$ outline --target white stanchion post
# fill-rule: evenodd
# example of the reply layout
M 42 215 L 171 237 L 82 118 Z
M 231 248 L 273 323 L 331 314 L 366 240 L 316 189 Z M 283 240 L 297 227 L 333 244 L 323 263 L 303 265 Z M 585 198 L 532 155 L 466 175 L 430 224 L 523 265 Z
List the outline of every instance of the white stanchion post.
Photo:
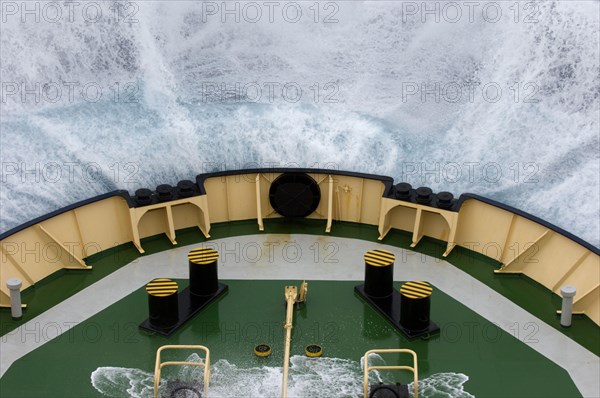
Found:
M 7 286 L 10 291 L 11 314 L 12 318 L 17 319 L 22 318 L 22 311 L 21 294 L 20 290 L 22 283 L 20 279 L 16 278 L 11 278 L 6 281 Z
M 576 288 L 570 285 L 566 285 L 561 287 L 561 294 L 563 298 L 562 302 L 561 315 L 561 319 L 560 321 L 561 325 L 566 327 L 571 326 L 572 316 L 573 298 L 576 293 Z

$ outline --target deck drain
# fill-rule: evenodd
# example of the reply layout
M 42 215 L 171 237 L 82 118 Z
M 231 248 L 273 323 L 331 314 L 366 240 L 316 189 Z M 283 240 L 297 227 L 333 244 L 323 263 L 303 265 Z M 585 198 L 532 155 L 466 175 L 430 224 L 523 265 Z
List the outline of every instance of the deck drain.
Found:
M 318 345 L 314 344 L 313 344 L 306 346 L 305 351 L 306 356 L 311 357 L 319 357 L 322 355 L 323 351 L 322 347 Z
M 254 347 L 254 352 L 256 356 L 261 357 L 267 357 L 271 354 L 272 350 L 270 346 L 267 344 L 260 344 Z

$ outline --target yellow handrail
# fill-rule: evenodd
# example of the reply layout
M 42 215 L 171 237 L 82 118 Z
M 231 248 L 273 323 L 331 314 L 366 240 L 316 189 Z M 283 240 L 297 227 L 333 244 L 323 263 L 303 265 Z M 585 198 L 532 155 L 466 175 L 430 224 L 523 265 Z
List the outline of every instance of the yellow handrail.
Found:
M 204 367 L 204 397 L 207 397 L 210 374 L 210 353 L 207 347 L 199 345 L 166 345 L 160 347 L 157 351 L 154 378 L 154 398 L 158 398 L 158 394 L 160 381 L 160 376 L 162 367 L 167 366 L 184 366 L 182 365 L 199 366 Z M 168 349 L 184 349 L 203 350 L 205 353 L 205 358 L 203 363 L 198 362 L 178 361 L 173 361 L 161 362 L 161 352 Z
M 366 352 L 364 356 L 364 398 L 368 398 L 369 380 L 369 372 L 372 370 L 409 370 L 413 372 L 414 384 L 414 398 L 418 398 L 418 378 L 417 355 L 414 351 L 407 349 L 374 349 Z M 369 367 L 368 360 L 369 355 L 375 353 L 407 353 L 413 355 L 413 367 L 407 366 L 391 366 L 387 365 L 383 366 L 375 366 Z

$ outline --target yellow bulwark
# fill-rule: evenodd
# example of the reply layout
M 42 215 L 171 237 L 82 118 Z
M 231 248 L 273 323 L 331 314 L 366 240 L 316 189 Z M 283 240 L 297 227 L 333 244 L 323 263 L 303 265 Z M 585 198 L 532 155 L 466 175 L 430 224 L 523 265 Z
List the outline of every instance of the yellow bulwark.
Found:
M 193 250 L 188 253 L 188 260 L 192 263 L 202 265 L 211 264 L 218 260 L 219 254 L 217 250 L 208 248 L 198 248 Z
M 364 258 L 366 264 L 374 266 L 388 266 L 393 264 L 395 260 L 395 256 L 391 251 L 378 249 L 376 250 L 371 250 L 365 253 Z
M 148 294 L 152 296 L 163 297 L 169 296 L 173 294 L 177 293 L 178 287 L 178 283 L 167 278 L 158 278 L 153 280 L 146 285 L 146 290 Z
M 422 281 L 413 281 L 404 283 L 400 289 L 400 293 L 404 296 L 415 299 L 425 298 L 429 297 L 432 293 L 432 289 L 430 285 L 426 282 Z

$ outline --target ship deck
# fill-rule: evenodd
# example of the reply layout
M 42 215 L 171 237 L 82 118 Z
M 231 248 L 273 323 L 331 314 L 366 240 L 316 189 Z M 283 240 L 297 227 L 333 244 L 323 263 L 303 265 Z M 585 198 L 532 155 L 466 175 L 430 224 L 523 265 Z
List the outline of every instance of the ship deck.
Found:
M 244 222 L 214 228 L 213 239 L 206 243 L 220 251 L 219 278 L 230 286 L 229 292 L 168 338 L 151 335 L 136 327 L 148 316 L 144 284 L 156 277 L 174 278 L 186 287 L 188 251 L 206 240 L 194 231 L 180 235 L 179 246 L 171 249 L 161 237 L 144 240 L 147 255 L 138 256 L 126 247 L 89 259 L 93 272 L 75 271 L 47 281 L 24 295 L 30 307 L 23 322 L 12 321 L 2 312 L 1 395 L 9 397 L 60 396 L 106 396 L 99 391 L 121 397 L 117 382 L 106 384 L 120 375 L 123 386 L 139 383 L 131 397 L 148 395 L 147 378 L 153 368 L 156 349 L 163 344 L 203 344 L 210 348 L 215 370 L 210 394 L 216 396 L 255 396 L 278 396 L 280 380 L 272 375 L 280 371 L 283 351 L 284 286 L 309 280 L 308 303 L 295 311 L 295 326 L 292 341 L 292 392 L 311 397 L 327 372 L 345 371 L 344 386 L 321 386 L 326 396 L 359 396 L 361 389 L 360 357 L 371 348 L 411 348 L 419 355 L 419 377 L 427 387 L 420 396 L 435 396 L 436 388 L 455 388 L 459 396 L 523 396 L 532 397 L 599 396 L 598 328 L 585 318 L 575 318 L 572 329 L 561 330 L 556 319 L 543 319 L 524 303 L 528 294 L 537 294 L 536 287 L 526 280 L 512 278 L 503 292 L 508 276 L 477 277 L 482 267 L 492 276 L 493 264 L 481 264 L 484 260 L 458 251 L 445 261 L 437 256 L 433 239 L 420 245 L 421 252 L 409 251 L 402 232 L 393 232 L 382 243 L 364 239 L 361 233 L 365 226 L 337 225 L 338 236 L 318 235 L 314 222 L 292 228 L 283 222 L 271 222 L 265 234 L 251 234 L 256 227 Z M 430 318 L 441 326 L 441 332 L 427 339 L 408 340 L 352 291 L 364 276 L 363 252 L 380 247 L 396 253 L 394 276 L 397 289 L 403 280 L 426 280 L 434 286 Z M 324 358 L 308 360 L 302 357 L 305 344 L 318 343 L 324 347 Z M 255 358 L 252 347 L 260 342 L 272 345 L 274 354 L 267 358 Z M 66 289 L 49 295 L 49 287 L 61 283 Z M 396 381 L 392 375 L 385 375 L 388 381 Z M 551 306 L 557 298 L 548 298 Z M 410 380 L 405 374 L 400 381 Z

